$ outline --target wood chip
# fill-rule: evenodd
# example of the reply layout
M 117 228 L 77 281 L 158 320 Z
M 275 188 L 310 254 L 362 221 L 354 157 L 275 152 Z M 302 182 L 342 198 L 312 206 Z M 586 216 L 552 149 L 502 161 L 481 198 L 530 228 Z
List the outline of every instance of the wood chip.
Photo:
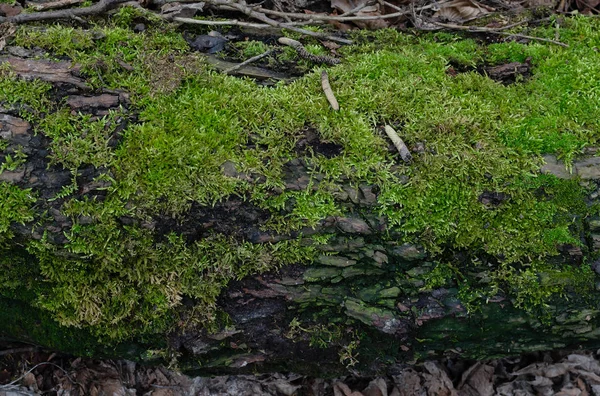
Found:
M 395 146 L 401 157 L 404 162 L 409 163 L 412 161 L 412 156 L 406 145 L 396 132 L 391 126 L 387 125 L 384 128 L 387 135 Z
M 322 88 L 328 101 L 333 109 L 333 110 L 338 111 L 340 107 L 334 95 L 329 82 L 328 75 L 326 71 L 322 71 L 321 76 L 321 80 Z

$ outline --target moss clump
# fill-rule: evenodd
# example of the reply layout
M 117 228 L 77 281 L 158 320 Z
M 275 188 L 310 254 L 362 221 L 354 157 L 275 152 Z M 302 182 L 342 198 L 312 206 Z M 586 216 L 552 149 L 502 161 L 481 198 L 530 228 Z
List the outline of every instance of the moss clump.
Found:
M 90 84 L 131 92 L 131 110 L 139 111 L 139 122 L 126 128 L 116 150 L 106 143 L 121 114 L 117 112 L 95 121 L 84 115 L 72 115 L 62 103 L 35 128 L 53 139 L 51 159 L 75 172 L 85 165 L 109 169 L 110 185 L 103 200 L 76 196 L 76 185 L 64 190 L 62 212 L 74 222 L 65 247 L 42 240 L 28 243 L 27 249 L 39 262 L 39 272 L 49 287 L 43 293 L 35 291 L 31 302 L 49 312 L 62 324 L 87 327 L 109 340 L 163 331 L 173 323 L 181 296 L 194 297 L 208 319 L 212 316 L 216 298 L 230 280 L 298 261 L 310 261 L 315 253 L 297 241 L 257 245 L 217 233 L 192 243 L 175 234 L 160 235 L 139 225 L 123 226 L 119 217 L 128 216 L 138 225 L 164 215 L 182 219 L 193 204 L 207 207 L 236 195 L 267 211 L 271 217 L 264 228 L 284 233 L 315 225 L 329 216 L 347 214 L 349 207 L 335 198 L 341 185 L 377 185 L 381 191 L 372 212 L 388 218 L 390 235 L 399 235 L 406 241 L 419 241 L 441 260 L 449 246 L 499 258 L 489 269 L 492 287 L 471 283 L 466 265 L 432 275 L 428 287 L 444 284 L 444 276 L 462 278 L 462 295 L 467 302 L 486 295 L 485 290 L 507 289 L 506 284 L 521 285 L 511 290 L 519 305 L 537 304 L 577 283 L 560 279 L 591 279 L 590 271 L 539 265 L 558 253 L 557 245 L 579 241 L 569 214 L 586 216 L 585 191 L 575 182 L 538 175 L 542 153 L 554 153 L 569 163 L 586 145 L 596 144 L 600 124 L 597 108 L 597 79 L 600 54 L 589 49 L 600 43 L 600 21 L 580 18 L 568 19 L 562 37 L 571 47 L 566 49 L 540 44 L 499 43 L 487 46 L 446 33 L 409 35 L 387 30 L 357 34 L 357 44 L 343 49 L 344 63 L 329 70 L 331 83 L 342 108 L 333 113 L 322 94 L 318 68 L 290 84 L 267 88 L 209 70 L 200 57 L 189 56 L 185 42 L 173 27 L 155 21 L 146 32 L 135 34 L 129 26 L 142 15 L 123 7 L 112 21 L 100 21 L 90 31 L 57 25 L 44 32 L 22 26 L 15 44 L 42 47 L 55 56 L 66 56 L 83 65 Z M 296 145 L 307 125 L 317 130 L 320 140 L 341 147 L 340 155 L 302 154 L 310 181 L 301 191 L 285 190 L 285 165 L 299 156 Z M 453 77 L 446 73 L 450 61 L 469 65 L 532 60 L 534 77 L 506 87 L 472 71 Z M 0 100 L 6 103 L 28 102 L 42 115 L 49 104 L 48 86 L 39 82 L 14 84 L 12 76 L 0 78 Z M 425 147 L 410 166 L 399 166 L 375 128 L 384 123 L 394 124 L 407 145 Z M 35 220 L 18 189 L 3 185 L 21 213 L 6 215 L 4 223 Z M 178 82 L 162 88 L 154 85 L 156 66 L 177 69 Z M 497 205 L 485 205 L 479 197 L 492 191 L 507 198 Z M 259 44 L 238 45 L 245 56 L 263 49 Z M 222 172 L 225 163 L 233 163 L 240 177 Z M 555 30 L 537 28 L 535 35 L 553 37 Z M 549 274 L 550 280 L 534 281 L 539 273 Z M 545 289 L 536 295 L 530 292 L 537 284 Z M 122 69 L 123 61 L 133 70 Z

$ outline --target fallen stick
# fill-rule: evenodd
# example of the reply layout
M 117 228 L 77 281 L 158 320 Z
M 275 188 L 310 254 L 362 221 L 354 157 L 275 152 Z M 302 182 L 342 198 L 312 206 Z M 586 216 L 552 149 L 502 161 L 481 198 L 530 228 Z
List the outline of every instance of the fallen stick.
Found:
M 238 3 L 232 0 L 206 0 L 207 3 L 220 8 L 230 10 L 232 9 L 243 13 L 249 17 L 253 18 L 272 26 L 283 29 L 287 29 L 302 34 L 318 38 L 322 38 L 346 44 L 352 44 L 352 40 L 344 39 L 339 37 L 317 32 L 315 32 L 297 27 L 290 24 L 279 22 L 270 18 L 262 12 L 258 12 L 248 5 Z
M 269 55 L 273 52 L 274 52 L 274 49 L 270 49 L 265 52 L 259 55 L 250 58 L 245 61 L 223 71 L 223 73 L 228 74 L 237 70 L 245 66 L 263 58 Z
M 321 74 L 321 83 L 323 91 L 328 101 L 333 109 L 333 110 L 338 111 L 340 107 L 334 95 L 330 85 L 327 72 L 324 69 Z
M 385 125 L 384 129 L 387 135 L 390 139 L 396 148 L 399 153 L 402 160 L 406 163 L 410 163 L 412 160 L 412 156 L 406 145 L 393 128 L 389 125 Z
M 531 40 L 545 42 L 557 45 L 564 47 L 569 47 L 569 45 L 558 41 L 539 37 L 531 36 L 515 33 L 513 33 L 486 28 L 449 24 L 437 22 L 431 22 L 435 25 L 449 29 L 465 31 L 477 33 L 488 33 L 521 38 Z
M 300 57 L 311 61 L 317 63 L 324 63 L 330 65 L 336 65 L 342 62 L 338 59 L 326 56 L 315 55 L 307 51 L 303 45 L 299 41 L 295 40 L 285 37 L 280 37 L 277 41 L 281 44 L 289 46 L 295 49 Z
M 37 11 L 42 11 L 74 5 L 82 3 L 85 0 L 60 0 L 44 3 L 36 3 L 28 1 L 26 2 L 27 6 Z
M 5 23 L 5 22 L 17 24 L 44 20 L 65 19 L 69 19 L 75 17 L 94 15 L 100 14 L 115 6 L 129 0 L 102 0 L 91 6 L 87 7 L 61 10 L 27 13 L 22 13 L 18 15 L 10 17 L 0 17 L 0 23 Z

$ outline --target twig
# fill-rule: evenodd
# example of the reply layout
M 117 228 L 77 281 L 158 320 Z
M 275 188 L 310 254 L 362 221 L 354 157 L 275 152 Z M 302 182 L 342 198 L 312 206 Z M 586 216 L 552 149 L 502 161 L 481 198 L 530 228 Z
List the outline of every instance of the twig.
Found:
M 206 0 L 207 3 L 218 7 L 223 7 L 241 12 L 252 18 L 256 19 L 274 27 L 291 30 L 301 34 L 319 38 L 323 38 L 345 44 L 352 44 L 351 40 L 346 39 L 326 34 L 315 32 L 300 28 L 286 23 L 282 23 L 274 20 L 265 15 L 264 13 L 255 11 L 254 9 L 244 4 L 238 3 L 232 0 Z
M 252 28 L 263 29 L 268 28 L 272 28 L 272 26 L 267 24 L 263 24 L 253 23 L 236 20 L 215 21 L 209 20 L 202 20 L 190 18 L 175 17 L 170 19 L 179 23 L 193 24 L 214 26 L 236 26 Z
M 321 73 L 321 83 L 323 91 L 328 101 L 333 109 L 333 110 L 338 111 L 340 107 L 334 95 L 330 85 L 327 72 L 324 69 Z
M 259 55 L 250 58 L 245 61 L 223 71 L 226 75 L 241 68 L 245 66 L 263 58 L 269 55 L 273 52 L 274 52 L 274 49 L 270 49 Z
M 102 0 L 91 6 L 87 7 L 61 10 L 30 13 L 22 13 L 18 15 L 10 17 L 0 17 L 0 23 L 8 22 L 11 23 L 18 24 L 37 21 L 59 19 L 68 19 L 75 17 L 101 14 L 105 11 L 128 0 Z
M 72 384 L 76 384 L 80 386 L 80 387 L 84 387 L 81 384 L 74 380 L 70 377 L 66 370 L 61 367 L 60 366 L 50 362 L 44 362 L 37 364 L 30 369 L 26 372 L 20 377 L 6 385 L 0 385 L 0 389 L 7 388 L 12 386 L 16 384 L 25 377 L 25 376 L 33 371 L 40 366 L 45 365 L 50 365 L 55 367 L 61 370 L 69 380 Z
M 281 12 L 263 8 L 257 8 L 258 11 L 265 14 L 283 17 L 287 16 L 294 19 L 305 19 L 327 21 L 337 21 L 341 22 L 348 21 L 354 21 L 375 20 L 395 18 L 401 16 L 407 15 L 407 11 L 403 11 L 389 14 L 379 15 L 357 16 L 338 16 L 314 14 L 291 13 L 285 12 Z
M 409 163 L 412 161 L 412 156 L 406 145 L 393 128 L 389 125 L 385 125 L 384 129 L 387 135 L 390 139 L 396 148 L 399 153 L 401 158 L 404 162 Z
M 176 22 L 190 24 L 194 24 L 212 26 L 235 26 L 251 28 L 258 29 L 280 29 L 268 24 L 263 24 L 240 21 L 235 19 L 214 21 L 212 20 L 202 20 L 190 18 L 176 17 L 172 17 L 164 16 L 165 19 Z M 292 22 L 288 25 L 297 26 L 305 26 L 312 23 L 308 21 L 304 21 L 300 22 Z
M 19 353 L 32 352 L 38 350 L 38 348 L 36 347 L 23 347 L 21 348 L 14 348 L 0 351 L 0 356 L 8 355 L 13 354 Z
M 314 55 L 307 51 L 303 45 L 299 42 L 295 40 L 285 37 L 280 37 L 277 41 L 281 44 L 289 46 L 295 49 L 300 57 L 311 61 L 317 63 L 324 63 L 330 65 L 336 65 L 340 63 L 341 60 L 327 56 Z
M 51 9 L 64 7 L 79 4 L 83 2 L 83 0 L 60 0 L 44 3 L 36 3 L 28 1 L 26 2 L 27 6 L 37 11 L 43 11 Z
M 569 47 L 569 45 L 558 41 L 544 38 L 531 36 L 515 33 L 506 32 L 493 29 L 478 27 L 466 26 L 458 25 L 436 22 L 431 22 L 438 26 L 450 29 L 466 31 L 478 33 L 487 33 L 508 36 L 516 37 L 525 39 L 538 41 L 545 42 L 557 45 L 564 47 Z

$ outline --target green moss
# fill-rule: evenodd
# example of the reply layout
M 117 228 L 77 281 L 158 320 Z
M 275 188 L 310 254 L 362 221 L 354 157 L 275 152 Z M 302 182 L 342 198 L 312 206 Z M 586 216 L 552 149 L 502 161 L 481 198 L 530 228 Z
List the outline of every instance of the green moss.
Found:
M 10 224 L 14 222 L 24 224 L 33 220 L 34 216 L 33 204 L 36 202 L 35 195 L 30 189 L 22 189 L 5 182 L 0 182 L 0 243 L 4 243 L 6 239 L 13 235 L 9 228 Z
M 210 70 L 201 59 L 184 53 L 188 45 L 174 27 L 154 20 L 146 32 L 135 34 L 129 25 L 146 16 L 131 8 L 120 8 L 113 21 L 99 21 L 90 31 L 56 25 L 43 32 L 22 26 L 14 41 L 18 45 L 43 47 L 55 56 L 65 56 L 81 64 L 91 86 L 130 91 L 132 111 L 140 112 L 138 122 L 124 129 L 117 149 L 107 143 L 124 113 L 114 112 L 101 119 L 72 114 L 63 103 L 49 113 L 48 84 L 24 82 L 6 74 L 0 78 L 0 98 L 5 104 L 27 103 L 37 111 L 36 130 L 52 138 L 52 161 L 75 171 L 90 164 L 111 171 L 102 177 L 111 182 L 104 201 L 70 197 L 78 189 L 75 181 L 58 195 L 66 200 L 61 210 L 75 222 L 65 247 L 54 246 L 46 239 L 28 244 L 29 253 L 39 259 L 39 272 L 48 284 L 44 292 L 32 290 L 33 301 L 64 325 L 85 326 L 106 340 L 164 331 L 174 322 L 181 296 L 194 298 L 207 321 L 214 316 L 215 299 L 230 280 L 297 262 L 310 263 L 315 252 L 296 241 L 257 245 L 216 234 L 191 243 L 176 235 L 163 235 L 142 226 L 122 226 L 119 217 L 128 215 L 141 225 L 160 215 L 181 219 L 193 204 L 208 207 L 235 195 L 266 210 L 272 216 L 264 229 L 284 233 L 315 225 L 329 216 L 345 215 L 349 209 L 335 198 L 339 185 L 376 185 L 381 189 L 376 205 L 364 215 L 384 215 L 391 233 L 406 242 L 419 240 L 441 263 L 424 278 L 425 289 L 456 283 L 467 305 L 501 289 L 511 294 L 519 306 L 540 305 L 552 295 L 562 295 L 593 278 L 590 270 L 543 265 L 558 252 L 560 244 L 579 244 L 579 229 L 573 220 L 587 215 L 586 192 L 577 182 L 539 175 L 542 153 L 553 153 L 570 163 L 585 146 L 596 144 L 600 123 L 597 110 L 599 54 L 589 49 L 600 43 L 600 20 L 569 18 L 560 37 L 570 44 L 569 50 L 545 44 L 505 42 L 487 46 L 449 33 L 409 35 L 390 30 L 356 33 L 356 44 L 342 49 L 343 64 L 328 69 L 331 85 L 342 107 L 338 113 L 331 110 L 321 91 L 319 67 L 289 84 L 267 88 Z M 307 126 L 316 129 L 322 141 L 340 145 L 341 154 L 330 158 L 309 150 L 302 155 L 310 179 L 307 187 L 299 191 L 285 190 L 285 165 L 299 156 L 296 145 Z M 507 87 L 473 71 L 453 77 L 446 73 L 450 62 L 471 66 L 524 60 L 531 57 L 533 77 Z M 3 183 L 8 210 L 1 209 L 0 225 L 7 233 L 11 222 L 34 221 L 29 193 Z M 420 143 L 424 148 L 410 166 L 399 164 L 376 128 L 385 123 L 393 124 L 410 148 Z M 448 249 L 467 250 L 486 257 L 494 256 L 487 285 L 467 273 L 480 265 L 443 262 Z M 249 42 L 235 44 L 243 57 L 264 52 L 264 44 Z M 507 197 L 498 205 L 485 205 L 480 197 L 493 191 Z M 532 34 L 553 37 L 554 29 L 539 27 Z M 238 176 L 222 171 L 227 163 L 234 163 Z M 171 85 L 158 87 L 155 83 L 175 74 Z M 306 41 L 312 51 L 322 50 Z

